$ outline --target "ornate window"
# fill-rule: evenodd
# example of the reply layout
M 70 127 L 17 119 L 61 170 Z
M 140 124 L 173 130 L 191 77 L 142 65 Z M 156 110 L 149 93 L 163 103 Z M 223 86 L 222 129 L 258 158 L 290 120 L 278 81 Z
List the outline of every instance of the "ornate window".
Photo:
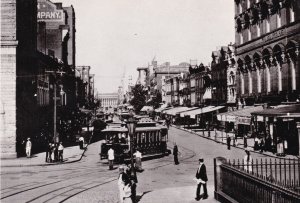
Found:
M 276 16 L 276 22 L 277 28 L 281 27 L 281 17 L 280 13 L 277 13 Z
M 240 18 L 237 18 L 236 23 L 236 29 L 238 33 L 241 32 L 242 28 L 242 22 Z

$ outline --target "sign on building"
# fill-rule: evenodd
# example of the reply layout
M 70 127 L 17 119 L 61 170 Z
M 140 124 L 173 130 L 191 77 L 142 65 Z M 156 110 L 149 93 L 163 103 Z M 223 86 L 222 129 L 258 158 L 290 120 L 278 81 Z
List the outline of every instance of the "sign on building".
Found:
M 37 19 L 38 21 L 53 22 L 64 22 L 64 13 L 62 9 L 57 9 L 56 5 L 53 3 L 47 0 L 38 0 L 37 9 Z

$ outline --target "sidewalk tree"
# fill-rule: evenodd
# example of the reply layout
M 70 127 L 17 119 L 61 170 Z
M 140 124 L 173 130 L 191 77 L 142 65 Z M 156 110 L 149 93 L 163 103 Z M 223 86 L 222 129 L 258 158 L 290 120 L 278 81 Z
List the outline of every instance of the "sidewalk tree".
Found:
M 133 87 L 132 91 L 133 97 L 130 102 L 130 103 L 134 108 L 138 113 L 142 108 L 142 107 L 146 105 L 146 97 L 147 91 L 145 91 L 143 86 L 141 84 L 137 84 Z

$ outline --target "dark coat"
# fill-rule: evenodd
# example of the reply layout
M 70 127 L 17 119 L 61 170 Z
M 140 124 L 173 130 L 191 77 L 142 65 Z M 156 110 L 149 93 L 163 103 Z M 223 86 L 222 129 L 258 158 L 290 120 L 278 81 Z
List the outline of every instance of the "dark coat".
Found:
M 203 164 L 202 163 L 200 170 L 197 170 L 196 177 L 198 180 L 199 178 L 204 181 L 208 181 L 206 170 L 206 166 Z

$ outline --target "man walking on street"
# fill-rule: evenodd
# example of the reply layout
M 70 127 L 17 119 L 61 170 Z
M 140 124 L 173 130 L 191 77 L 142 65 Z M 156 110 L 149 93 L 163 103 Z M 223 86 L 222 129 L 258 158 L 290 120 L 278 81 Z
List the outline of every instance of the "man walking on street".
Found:
M 109 170 L 113 170 L 113 166 L 114 156 L 114 151 L 111 147 L 108 151 L 108 158 L 109 166 Z
M 31 156 L 31 152 L 32 144 L 29 137 L 28 139 L 27 137 L 26 148 L 25 147 L 27 158 L 30 158 Z
M 179 164 L 178 157 L 178 148 L 176 144 L 176 142 L 173 149 L 174 160 L 174 164 L 177 165 Z
M 231 139 L 230 135 L 228 135 L 227 140 L 227 149 L 230 150 L 231 143 Z
M 207 186 L 206 182 L 208 181 L 206 170 L 206 166 L 204 164 L 204 160 L 205 159 L 201 158 L 199 160 L 199 166 L 196 174 L 197 184 L 196 196 L 195 200 L 199 201 L 201 198 L 200 193 L 201 185 L 203 185 L 204 194 L 203 195 L 203 199 L 207 199 L 208 197 L 207 190 Z

